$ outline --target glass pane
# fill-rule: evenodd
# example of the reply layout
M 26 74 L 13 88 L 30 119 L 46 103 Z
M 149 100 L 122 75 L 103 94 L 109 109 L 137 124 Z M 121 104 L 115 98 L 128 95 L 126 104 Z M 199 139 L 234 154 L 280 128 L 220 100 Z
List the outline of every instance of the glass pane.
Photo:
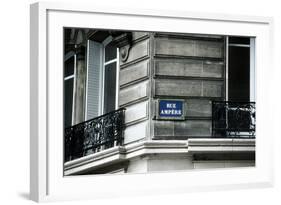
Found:
M 64 77 L 66 77 L 74 74 L 74 56 L 70 58 L 65 62 L 64 73 Z
M 250 38 L 248 37 L 229 37 L 229 43 L 234 44 L 244 44 L 249 45 L 250 43 Z
M 229 67 L 228 74 L 229 82 L 228 80 L 229 92 L 229 100 L 232 101 L 249 101 L 250 97 L 250 49 L 249 47 L 245 47 L 229 46 Z
M 109 46 L 108 44 L 105 48 L 105 62 L 115 59 L 117 56 L 117 47 L 109 44 Z
M 72 77 L 71 79 L 65 80 L 64 83 L 64 124 L 65 128 L 71 126 L 72 124 L 72 114 L 73 96 L 73 83 L 74 81 Z
M 116 89 L 116 64 L 115 62 L 105 66 L 105 73 L 104 92 L 104 113 L 107 113 L 111 111 L 115 110 Z

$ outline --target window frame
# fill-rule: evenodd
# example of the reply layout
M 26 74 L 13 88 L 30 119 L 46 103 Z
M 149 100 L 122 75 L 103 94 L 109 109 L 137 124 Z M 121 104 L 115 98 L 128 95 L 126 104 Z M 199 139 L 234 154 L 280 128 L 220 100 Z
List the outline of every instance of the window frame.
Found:
M 250 80 L 249 101 L 251 102 L 255 102 L 256 100 L 256 75 L 255 60 L 256 62 L 255 42 L 256 38 L 254 37 L 249 37 L 250 41 L 250 43 L 249 44 L 245 44 L 229 43 L 229 37 L 231 36 L 226 36 L 226 46 L 225 57 L 226 61 L 225 66 L 225 100 L 228 101 L 229 99 L 229 85 L 228 87 L 229 79 L 229 46 L 244 47 L 249 47 L 250 49 Z
M 116 80 L 115 99 L 115 109 L 116 111 L 119 107 L 118 103 L 119 91 L 119 73 L 120 69 L 119 62 L 119 50 L 118 46 L 116 49 L 117 55 L 116 53 L 116 58 L 108 61 L 106 63 L 105 58 L 105 49 L 108 44 L 112 42 L 113 39 L 112 36 L 108 36 L 102 43 L 103 47 L 102 48 L 102 58 L 103 58 L 101 67 L 102 81 L 101 80 L 102 85 L 99 87 L 102 88 L 101 94 L 102 98 L 102 101 L 100 105 L 101 106 L 100 110 L 101 114 L 107 114 L 105 113 L 104 112 L 104 97 L 105 89 L 104 91 L 105 85 L 105 66 L 116 62 L 116 77 L 115 75 Z
M 225 66 L 225 101 L 229 101 L 229 89 L 228 85 L 229 81 L 229 48 L 230 46 L 241 47 L 248 47 L 250 50 L 250 55 L 249 53 L 250 61 L 249 76 L 250 80 L 249 85 L 250 88 L 249 93 L 249 102 L 255 102 L 256 100 L 256 69 L 255 65 L 256 57 L 255 46 L 255 42 L 256 38 L 254 37 L 249 37 L 250 40 L 249 44 L 245 44 L 229 43 L 229 37 L 233 37 L 231 36 L 226 36 L 226 40 L 225 42 L 226 46 L 225 57 L 226 61 Z M 226 112 L 226 118 L 228 122 L 228 116 L 227 118 L 228 112 Z M 242 134 L 245 132 L 238 132 Z
M 99 67 L 100 71 L 99 76 L 100 81 L 99 82 L 99 97 L 98 101 L 99 105 L 98 110 L 98 116 L 105 114 L 104 111 L 104 97 L 105 89 L 104 91 L 105 85 L 105 66 L 110 64 L 112 63 L 116 63 L 116 81 L 115 102 L 115 109 L 116 111 L 119 107 L 118 103 L 119 97 L 119 74 L 120 70 L 119 57 L 119 49 L 117 46 L 117 53 L 116 57 L 112 60 L 106 62 L 105 59 L 105 47 L 113 40 L 112 36 L 108 36 L 106 39 L 101 42 L 97 42 L 102 45 L 102 48 L 100 49 L 101 63 Z M 87 60 L 86 64 L 87 70 L 86 82 L 85 101 L 85 120 L 87 120 L 87 113 L 88 107 L 87 109 L 88 99 L 88 70 L 89 50 L 89 41 L 93 41 L 96 42 L 96 41 L 88 39 L 87 46 Z
M 64 82 L 64 87 L 65 89 L 65 82 L 66 80 L 73 79 L 73 83 L 72 98 L 72 102 L 71 125 L 72 127 L 74 124 L 74 113 L 75 105 L 76 83 L 76 69 L 77 57 L 75 52 L 74 51 L 70 51 L 64 55 L 64 73 L 65 71 L 65 65 L 66 61 L 73 57 L 74 59 L 74 70 L 73 74 L 66 77 L 65 76 L 63 80 Z M 65 105 L 65 98 L 64 100 L 64 107 Z M 65 95 L 65 91 L 64 89 L 64 93 L 63 95 Z M 65 113 L 64 114 L 65 116 Z

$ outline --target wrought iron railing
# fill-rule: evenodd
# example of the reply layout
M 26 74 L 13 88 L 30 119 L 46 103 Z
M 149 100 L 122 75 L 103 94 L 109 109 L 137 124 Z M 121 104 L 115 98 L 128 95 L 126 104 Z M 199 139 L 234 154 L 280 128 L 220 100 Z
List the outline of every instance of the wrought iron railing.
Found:
M 255 124 L 256 115 L 255 102 L 241 102 L 219 101 L 212 101 L 212 137 L 243 137 L 254 138 L 255 134 L 256 122 Z
M 125 111 L 124 107 L 106 114 L 72 126 L 65 129 L 64 137 L 65 143 L 65 162 L 79 158 L 90 154 L 95 153 L 108 148 L 120 145 L 123 145 L 123 135 L 124 123 Z

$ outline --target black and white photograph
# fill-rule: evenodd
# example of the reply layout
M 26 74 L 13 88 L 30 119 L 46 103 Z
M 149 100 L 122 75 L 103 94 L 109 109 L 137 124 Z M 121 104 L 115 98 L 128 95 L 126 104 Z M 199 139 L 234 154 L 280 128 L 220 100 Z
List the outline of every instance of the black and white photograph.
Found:
M 7 127 L 6 140 L 13 132 L 19 136 L 12 150 L 7 142 L 3 148 L 9 148 L 17 157 L 17 161 L 7 157 L 6 169 L 15 177 L 29 165 L 29 198 L 36 202 L 54 202 L 80 200 L 93 200 L 98 204 L 105 199 L 117 204 L 180 204 L 185 203 L 208 204 L 216 203 L 243 204 L 268 202 L 278 196 L 279 190 L 275 188 L 278 159 L 278 120 L 281 112 L 277 105 L 280 101 L 278 59 L 279 42 L 277 28 L 279 15 L 276 4 L 268 5 L 274 10 L 265 10 L 267 2 L 254 4 L 241 1 L 226 4 L 206 1 L 202 3 L 177 0 L 165 3 L 144 0 L 139 2 L 99 1 L 33 2 L 29 9 L 29 72 L 29 96 L 19 91 L 23 74 L 11 68 L 13 75 L 4 74 L 5 88 L 15 99 L 9 97 L 4 99 L 13 107 L 2 106 L 8 113 L 9 118 L 2 117 L 12 128 Z M 29 97 L 29 164 L 19 158 L 25 153 L 18 148 L 24 145 L 21 133 L 24 122 L 19 107 L 25 96 Z M 10 51 L 3 51 L 13 57 L 5 60 L 9 64 L 18 63 L 17 69 L 21 71 L 21 57 L 26 52 L 20 52 L 22 40 L 8 36 L 4 43 L 12 40 L 16 45 L 10 47 Z M 7 29 L 8 35 L 20 33 Z M 13 22 L 12 27 L 18 28 L 18 24 Z M 20 197 L 28 197 L 23 192 Z
M 107 174 L 150 173 L 205 170 L 210 169 L 255 167 L 256 107 L 255 36 L 216 35 L 211 34 L 137 31 L 66 27 L 63 30 L 63 82 L 63 91 L 64 157 L 64 176 Z
M 1 97 L 1 164 L 0 205 L 31 205 L 35 203 L 94 205 L 220 205 L 281 204 L 281 139 L 280 135 L 281 69 L 281 20 L 280 3 L 275 0 L 246 1 L 202 0 L 191 1 L 181 0 L 166 1 L 154 0 L 133 1 L 129 0 L 43 0 L 13 0 L 1 2 Z

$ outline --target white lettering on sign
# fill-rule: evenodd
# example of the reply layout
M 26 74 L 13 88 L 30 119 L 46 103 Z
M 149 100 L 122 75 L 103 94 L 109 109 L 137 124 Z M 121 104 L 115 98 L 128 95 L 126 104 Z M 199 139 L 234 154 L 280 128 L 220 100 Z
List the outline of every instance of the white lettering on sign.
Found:
M 163 114 L 170 114 L 177 115 L 181 115 L 182 111 L 181 113 L 181 110 L 161 110 L 160 113 Z
M 164 101 L 159 101 L 159 115 L 162 117 L 171 117 L 171 119 L 174 118 L 182 117 L 183 111 L 183 102 L 181 101 L 170 101 L 162 100 Z
M 176 104 L 174 103 L 167 103 L 167 108 L 176 108 Z

